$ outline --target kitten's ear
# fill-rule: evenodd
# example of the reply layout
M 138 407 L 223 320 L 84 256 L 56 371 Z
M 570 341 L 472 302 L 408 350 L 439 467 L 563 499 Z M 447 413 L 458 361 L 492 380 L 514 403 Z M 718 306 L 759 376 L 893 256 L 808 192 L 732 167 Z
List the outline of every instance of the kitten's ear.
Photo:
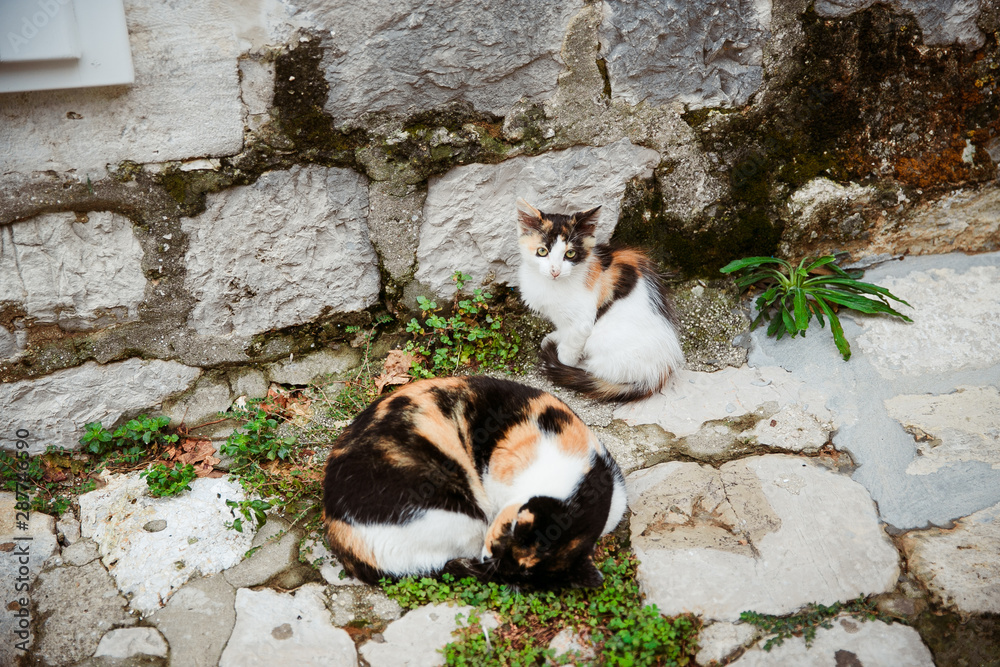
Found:
M 572 575 L 571 580 L 573 588 L 595 588 L 600 586 L 603 582 L 604 577 L 594 564 L 592 558 L 586 558 Z
M 574 226 L 576 231 L 581 234 L 587 236 L 592 236 L 596 233 L 597 214 L 601 208 L 599 205 L 598 207 L 579 213 L 574 214 Z
M 534 232 L 541 231 L 542 220 L 543 214 L 538 210 L 530 205 L 523 199 L 518 199 L 517 203 L 518 211 L 518 218 L 520 233 L 524 235 Z

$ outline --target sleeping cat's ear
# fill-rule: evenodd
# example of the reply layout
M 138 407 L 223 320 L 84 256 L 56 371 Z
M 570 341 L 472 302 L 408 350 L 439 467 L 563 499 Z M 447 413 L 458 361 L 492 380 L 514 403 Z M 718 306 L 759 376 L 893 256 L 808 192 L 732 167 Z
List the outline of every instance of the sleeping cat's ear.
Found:
M 518 218 L 520 233 L 524 235 L 534 232 L 541 231 L 543 214 L 537 209 L 533 207 L 523 199 L 518 199 L 517 203 L 518 211 Z
M 596 230 L 597 216 L 601 206 L 582 212 L 574 214 L 573 219 L 574 228 L 578 234 L 585 236 L 593 236 Z

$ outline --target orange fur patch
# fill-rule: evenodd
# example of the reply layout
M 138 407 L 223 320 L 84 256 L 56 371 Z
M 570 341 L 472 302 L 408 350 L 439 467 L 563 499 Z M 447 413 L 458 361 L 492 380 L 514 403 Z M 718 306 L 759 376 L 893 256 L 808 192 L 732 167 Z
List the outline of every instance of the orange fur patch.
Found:
M 533 421 L 526 423 L 519 423 L 509 430 L 504 438 L 497 442 L 490 462 L 489 473 L 503 483 L 507 484 L 511 483 L 517 474 L 527 468 L 534 459 L 540 433 Z
M 332 550 L 336 555 L 349 558 L 377 569 L 378 565 L 374 555 L 367 543 L 359 536 L 350 524 L 339 520 L 327 520 L 326 524 L 327 528 L 327 538 Z
M 550 394 L 544 394 L 531 401 L 529 409 L 532 417 L 536 419 L 548 408 L 553 408 L 567 413 L 571 419 L 568 424 L 563 425 L 563 429 L 558 437 L 557 443 L 561 450 L 571 455 L 582 456 L 590 452 L 590 440 L 592 435 L 588 427 L 572 412 L 570 408 Z

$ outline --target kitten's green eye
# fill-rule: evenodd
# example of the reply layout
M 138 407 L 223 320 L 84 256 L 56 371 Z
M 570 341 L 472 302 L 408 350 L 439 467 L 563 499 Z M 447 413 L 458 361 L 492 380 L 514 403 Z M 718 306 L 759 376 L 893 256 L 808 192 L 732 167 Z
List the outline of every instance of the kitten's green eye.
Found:
M 568 250 L 565 254 L 566 258 L 570 259 L 574 258 L 577 254 L 575 250 Z
M 549 251 L 548 250 L 548 249 L 543 247 L 539 247 L 536 252 L 537 256 L 543 257 L 547 255 Z

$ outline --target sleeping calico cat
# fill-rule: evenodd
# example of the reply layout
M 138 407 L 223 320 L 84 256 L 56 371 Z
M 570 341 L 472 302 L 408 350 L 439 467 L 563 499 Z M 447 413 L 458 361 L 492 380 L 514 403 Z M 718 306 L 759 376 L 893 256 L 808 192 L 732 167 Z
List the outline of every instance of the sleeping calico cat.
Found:
M 549 394 L 513 382 L 482 377 L 424 379 L 373 401 L 337 439 L 327 462 L 324 486 L 324 518 L 329 544 L 350 575 L 372 585 L 382 578 L 448 573 L 527 588 L 598 585 L 602 579 L 592 560 L 596 539 L 618 525 L 626 507 L 623 475 L 612 457 L 586 425 L 565 404 Z
M 653 262 L 639 251 L 596 244 L 595 231 L 598 208 L 570 215 L 543 213 L 521 200 L 519 213 L 521 263 L 519 271 L 519 288 L 525 304 L 554 323 L 555 329 L 543 342 L 541 356 L 543 370 L 552 382 L 576 390 L 592 398 L 609 401 L 629 401 L 652 396 L 684 364 L 683 355 L 677 333 L 678 322 Z

